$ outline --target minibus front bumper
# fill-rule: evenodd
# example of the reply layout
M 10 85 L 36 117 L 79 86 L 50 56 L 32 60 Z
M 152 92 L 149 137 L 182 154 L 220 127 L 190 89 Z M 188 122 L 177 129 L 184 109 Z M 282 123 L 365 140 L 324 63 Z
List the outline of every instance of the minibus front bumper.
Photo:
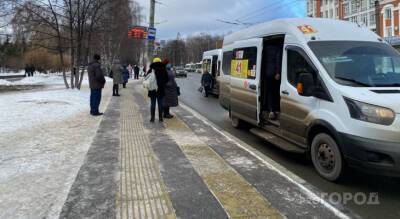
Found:
M 346 161 L 349 166 L 353 167 L 362 171 L 379 175 L 392 176 L 400 176 L 400 143 L 383 141 L 379 140 L 364 138 L 343 133 L 339 133 L 340 143 L 343 154 Z

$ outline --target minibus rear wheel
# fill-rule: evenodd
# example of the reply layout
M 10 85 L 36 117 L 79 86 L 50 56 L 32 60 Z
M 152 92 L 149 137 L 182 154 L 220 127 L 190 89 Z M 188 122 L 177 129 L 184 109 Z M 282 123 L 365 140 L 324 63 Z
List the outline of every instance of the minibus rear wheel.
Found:
M 342 155 L 339 147 L 335 140 L 329 135 L 324 133 L 320 133 L 313 138 L 311 146 L 311 158 L 314 166 L 316 170 L 321 176 L 330 181 L 336 181 L 340 180 L 344 173 L 344 163 Z

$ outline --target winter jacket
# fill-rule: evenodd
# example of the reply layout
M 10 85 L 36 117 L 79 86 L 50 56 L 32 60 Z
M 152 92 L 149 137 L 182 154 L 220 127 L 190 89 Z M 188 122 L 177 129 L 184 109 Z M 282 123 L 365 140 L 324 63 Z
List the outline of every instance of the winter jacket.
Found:
M 165 65 L 162 63 L 156 62 L 158 63 L 153 63 L 150 65 L 150 69 L 149 72 L 153 70 L 155 73 L 158 88 L 157 91 L 149 91 L 148 96 L 151 97 L 164 97 L 165 95 L 165 89 L 166 85 L 168 82 L 168 74 Z
M 123 77 L 123 83 L 128 83 L 129 78 L 130 74 L 129 75 L 129 70 L 125 68 L 125 70 L 124 68 L 122 73 Z
M 179 105 L 178 100 L 177 84 L 175 80 L 175 76 L 172 70 L 167 70 L 168 76 L 168 82 L 166 85 L 165 89 L 164 106 L 169 107 L 176 107 Z
M 212 74 L 206 73 L 202 75 L 201 84 L 202 86 L 207 87 L 211 87 L 212 85 L 213 79 L 211 75 Z
M 103 71 L 102 70 L 100 62 L 94 61 L 93 62 L 89 64 L 87 71 L 88 71 L 89 83 L 90 88 L 93 89 L 100 89 L 104 88 L 105 82 L 106 82 Z
M 111 68 L 111 70 L 113 78 L 113 84 L 122 84 L 124 82 L 123 79 L 122 73 L 123 69 L 121 65 L 119 64 L 113 64 Z

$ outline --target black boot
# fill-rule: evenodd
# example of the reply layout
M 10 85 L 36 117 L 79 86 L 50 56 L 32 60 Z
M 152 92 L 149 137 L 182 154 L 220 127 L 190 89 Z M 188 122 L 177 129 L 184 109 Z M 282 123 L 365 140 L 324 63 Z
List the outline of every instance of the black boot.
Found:
M 151 108 L 151 117 L 150 122 L 153 123 L 154 123 L 155 119 L 155 109 Z
M 162 110 L 159 109 L 159 122 L 163 122 L 163 114 Z

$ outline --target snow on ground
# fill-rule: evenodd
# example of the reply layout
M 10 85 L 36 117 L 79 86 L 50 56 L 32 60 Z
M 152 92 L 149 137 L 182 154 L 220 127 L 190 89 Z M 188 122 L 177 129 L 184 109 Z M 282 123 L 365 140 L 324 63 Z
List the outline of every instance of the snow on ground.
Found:
M 33 77 L 26 77 L 20 80 L 12 81 L 7 80 L 3 79 L 0 79 L 0 86 L 4 86 L 31 85 L 46 85 L 51 86 L 64 85 L 64 83 L 61 76 L 57 75 L 38 74 Z M 84 81 L 87 82 L 87 80 Z
M 25 75 L 25 71 L 23 70 L 16 72 L 4 71 L 0 71 L 0 76 L 16 76 Z
M 89 112 L 89 89 L 84 89 L 81 91 L 62 88 L 64 82 L 61 76 L 36 76 L 13 82 L 9 82 L 7 86 L 18 85 L 44 85 L 49 87 L 56 86 L 62 86 L 57 90 L 42 90 L 23 92 L 15 92 L 0 94 L 0 112 L 4 112 L 0 116 L 0 123 L 2 126 L 0 129 L 0 133 L 10 132 L 27 129 L 33 126 L 58 120 L 62 120 L 80 112 Z
M 27 91 L 0 93 L 0 209 L 0 218 L 57 218 L 67 196 L 70 188 L 82 164 L 102 117 L 89 117 L 89 90 L 86 84 L 81 92 L 58 87 L 64 83 L 62 77 L 42 76 L 36 76 L 21 83 L 41 83 L 45 85 L 44 89 Z M 101 108 L 103 112 L 109 101 L 112 85 L 108 83 L 104 92 Z

